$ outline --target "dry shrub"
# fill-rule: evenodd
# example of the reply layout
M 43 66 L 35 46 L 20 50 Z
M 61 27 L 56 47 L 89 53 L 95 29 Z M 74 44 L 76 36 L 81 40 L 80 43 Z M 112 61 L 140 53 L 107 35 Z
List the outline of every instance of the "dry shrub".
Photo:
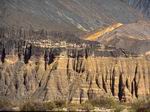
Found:
M 144 100 L 145 99 L 140 99 L 138 100 L 133 103 L 132 103 L 131 107 L 131 111 L 136 112 L 150 112 L 150 99 Z

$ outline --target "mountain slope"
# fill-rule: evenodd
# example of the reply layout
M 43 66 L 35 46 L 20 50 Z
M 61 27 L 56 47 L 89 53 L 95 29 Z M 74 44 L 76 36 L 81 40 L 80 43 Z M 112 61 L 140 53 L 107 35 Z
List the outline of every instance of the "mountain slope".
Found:
M 147 22 L 141 21 L 137 23 L 135 23 L 124 25 L 115 30 L 113 30 L 113 31 L 106 34 L 98 38 L 97 40 L 106 45 L 111 46 L 115 46 L 117 48 L 122 48 L 127 50 L 138 54 L 141 53 L 145 53 L 146 51 L 150 51 L 150 22 Z
M 97 40 L 97 38 L 102 36 L 107 33 L 111 32 L 116 29 L 123 25 L 122 23 L 118 23 L 111 25 L 105 28 L 97 30 L 94 32 L 89 34 L 84 37 L 86 41 L 87 40 L 93 41 Z
M 146 15 L 149 19 L 150 17 L 150 0 L 124 0 L 124 2 L 126 2 L 134 8 L 140 11 L 144 14 L 145 14 L 145 17 Z
M 81 31 L 85 32 L 97 29 L 105 25 L 109 25 L 113 23 L 125 23 L 134 22 L 140 19 L 143 19 L 141 14 L 139 13 L 134 9 L 119 0 L 66 0 L 31 0 L 1 0 L 0 3 L 0 25 L 9 26 L 13 25 L 20 26 L 28 27 L 31 25 L 35 28 L 46 28 L 50 30 L 58 30 L 77 31 Z

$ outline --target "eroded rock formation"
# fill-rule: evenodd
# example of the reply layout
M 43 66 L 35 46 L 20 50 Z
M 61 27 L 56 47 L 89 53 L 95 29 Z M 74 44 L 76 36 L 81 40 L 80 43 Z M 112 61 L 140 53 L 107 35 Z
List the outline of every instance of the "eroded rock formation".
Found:
M 118 99 L 122 101 L 131 101 L 135 98 L 138 98 L 148 96 L 150 93 L 150 62 L 145 59 L 141 57 L 133 58 L 126 58 L 96 57 L 81 57 L 73 58 L 65 56 L 56 57 L 52 63 L 48 64 L 45 71 L 45 65 L 44 58 L 35 59 L 33 55 L 29 63 L 25 64 L 22 61 L 8 58 L 6 59 L 5 63 L 0 63 L 0 96 L 6 96 L 11 99 L 24 99 L 29 98 L 47 101 L 50 101 L 58 99 L 63 99 L 69 102 L 80 103 L 86 100 L 97 97 L 103 95 L 111 95 Z

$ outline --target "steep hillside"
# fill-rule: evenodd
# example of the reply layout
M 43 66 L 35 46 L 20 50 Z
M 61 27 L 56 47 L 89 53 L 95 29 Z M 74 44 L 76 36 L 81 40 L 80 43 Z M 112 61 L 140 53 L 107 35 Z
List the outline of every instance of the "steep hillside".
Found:
M 146 17 L 150 18 L 150 0 L 122 0 L 132 6 L 134 8 L 142 12 Z
M 97 39 L 100 42 L 108 46 L 113 46 L 117 48 L 121 48 L 125 49 L 134 53 L 140 54 L 144 53 L 148 51 L 150 51 L 150 24 L 149 22 L 145 22 L 141 21 L 137 23 L 127 24 L 122 26 L 117 29 L 102 36 Z
M 140 19 L 143 19 L 141 14 L 139 13 L 134 9 L 130 7 L 126 4 L 119 0 L 66 0 L 15 0 L 0 0 L 0 25 L 10 26 L 14 25 L 17 26 L 21 26 L 28 27 L 31 25 L 35 28 L 45 28 L 51 30 L 64 31 L 89 31 L 94 30 L 101 27 L 102 26 L 120 22 L 121 23 L 125 23 L 134 22 Z
M 109 33 L 123 25 L 122 23 L 117 23 L 115 24 L 114 24 L 104 28 L 102 28 L 93 32 L 86 35 L 84 37 L 85 40 L 95 41 L 100 37 L 106 34 L 107 33 Z

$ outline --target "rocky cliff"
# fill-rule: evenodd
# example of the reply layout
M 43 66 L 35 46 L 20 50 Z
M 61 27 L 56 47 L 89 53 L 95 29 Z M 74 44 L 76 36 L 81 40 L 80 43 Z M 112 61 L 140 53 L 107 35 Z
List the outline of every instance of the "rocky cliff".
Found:
M 52 101 L 58 99 L 63 99 L 69 102 L 80 103 L 86 100 L 101 96 L 102 95 L 110 95 L 122 101 L 131 101 L 134 99 L 144 97 L 150 95 L 150 61 L 147 60 L 141 57 L 133 58 L 122 58 L 94 57 L 91 56 L 87 58 L 82 57 L 78 58 L 69 58 L 65 56 L 61 56 L 55 58 L 52 63 L 48 63 L 46 71 L 45 69 L 45 65 L 43 57 L 36 60 L 33 56 L 27 65 L 17 59 L 13 57 L 7 57 L 5 63 L 0 63 L 0 96 L 6 96 L 6 97 L 14 100 L 31 99 L 36 99 L 46 101 Z

